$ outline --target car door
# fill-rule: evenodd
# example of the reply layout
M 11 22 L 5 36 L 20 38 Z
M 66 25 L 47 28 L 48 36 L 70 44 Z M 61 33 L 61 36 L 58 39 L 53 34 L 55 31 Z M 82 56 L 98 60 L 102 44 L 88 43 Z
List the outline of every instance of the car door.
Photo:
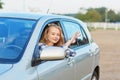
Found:
M 75 62 L 75 80 L 88 80 L 92 74 L 90 74 L 92 69 L 93 59 L 92 54 L 90 50 L 90 46 L 87 36 L 85 32 L 79 23 L 76 22 L 71 20 L 63 20 L 61 21 L 64 26 L 66 33 L 68 37 L 67 39 L 69 40 L 76 31 L 79 31 L 80 33 L 80 35 L 77 40 L 79 40 L 74 44 L 69 47 L 73 49 L 77 52 L 75 53 L 77 53 L 75 57 L 73 57 L 73 58 Z
M 71 58 L 66 58 L 62 60 L 60 60 L 46 61 L 37 65 L 36 68 L 38 73 L 39 79 L 40 80 L 75 80 L 74 77 L 74 66 L 73 68 L 74 64 L 71 60 Z M 47 24 L 46 22 L 46 25 L 52 22 L 50 21 L 49 20 Z M 51 21 L 56 23 L 60 21 Z

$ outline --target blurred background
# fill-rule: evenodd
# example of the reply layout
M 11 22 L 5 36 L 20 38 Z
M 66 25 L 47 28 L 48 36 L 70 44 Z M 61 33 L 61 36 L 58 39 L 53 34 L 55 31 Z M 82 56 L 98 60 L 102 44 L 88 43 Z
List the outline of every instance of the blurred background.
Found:
M 0 12 L 24 12 L 43 13 L 47 13 L 63 15 L 74 17 L 79 19 L 85 22 L 93 37 L 93 38 L 97 43 L 100 47 L 101 50 L 100 55 L 100 68 L 101 66 L 100 73 L 100 80 L 120 80 L 120 67 L 119 69 L 120 63 L 120 36 L 119 38 L 120 32 L 120 10 L 119 3 L 120 5 L 120 0 L 0 0 Z
M 87 0 L 69 0 L 71 1 L 65 0 L 0 0 L 0 12 L 6 11 L 13 12 L 26 12 L 43 13 L 48 13 L 64 15 L 71 16 L 79 19 L 85 22 L 89 27 L 96 28 L 102 28 L 106 29 L 107 28 L 115 28 L 116 30 L 120 28 L 120 8 L 118 7 L 120 2 L 119 0 Z

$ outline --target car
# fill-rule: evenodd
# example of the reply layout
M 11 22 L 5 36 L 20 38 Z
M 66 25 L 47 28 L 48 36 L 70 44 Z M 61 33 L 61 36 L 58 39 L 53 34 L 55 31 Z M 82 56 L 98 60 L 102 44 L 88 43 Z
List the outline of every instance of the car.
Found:
M 100 54 L 100 49 L 96 42 L 93 39 L 88 29 L 86 24 L 82 21 L 78 19 L 69 16 L 69 17 L 64 15 L 50 14 L 31 13 L 5 12 L 1 12 L 0 15 L 0 80 L 99 80 L 100 74 L 99 58 Z M 42 50 L 44 51 L 39 51 L 39 41 L 46 26 L 46 25 L 50 23 L 55 23 L 60 25 L 62 29 L 64 36 L 65 41 L 69 40 L 76 31 L 80 31 L 80 35 L 76 40 L 76 42 L 68 47 L 71 49 L 76 53 L 75 56 L 70 56 L 66 57 L 66 55 L 65 50 L 61 47 L 49 46 Z M 36 54 L 40 54 L 40 59 L 39 59 L 35 57 Z

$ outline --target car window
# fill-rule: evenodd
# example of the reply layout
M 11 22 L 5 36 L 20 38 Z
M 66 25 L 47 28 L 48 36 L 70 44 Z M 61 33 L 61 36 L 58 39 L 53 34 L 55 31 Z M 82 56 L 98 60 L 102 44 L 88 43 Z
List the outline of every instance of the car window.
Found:
M 32 20 L 12 18 L 0 18 L 0 63 L 13 63 L 19 61 L 23 54 L 28 42 L 32 32 L 35 24 L 37 22 L 33 20 Z
M 46 31 L 45 30 L 49 27 L 49 25 L 51 25 L 51 24 L 56 24 L 56 25 L 59 25 L 62 30 L 62 28 L 59 21 L 53 21 L 53 22 L 49 22 L 44 25 L 43 26 L 42 32 L 40 37 L 38 43 L 37 43 L 39 47 L 37 47 L 36 51 L 39 48 L 39 52 L 41 52 L 46 47 L 48 46 L 45 44 L 45 41 L 46 41 L 46 36 L 45 35 L 46 34 Z M 41 64 L 48 61 L 39 60 L 37 63 L 33 62 L 33 65 Z M 33 58 L 39 58 L 39 56 L 38 55 L 40 54 L 36 52 L 34 54 L 33 56 L 35 56 Z M 64 41 L 64 37 L 63 37 L 63 41 Z M 55 45 L 56 47 L 57 45 Z M 63 35 L 65 35 L 63 34 Z M 63 33 L 63 32 L 62 32 Z
M 82 26 L 81 29 L 81 36 L 82 34 L 81 38 L 77 39 L 80 40 L 80 45 L 88 44 L 89 42 L 88 38 L 85 31 L 82 29 Z
M 63 37 L 64 39 L 64 35 L 63 30 L 59 21 L 51 21 L 53 22 L 49 22 L 45 24 L 43 30 L 42 28 L 42 33 L 40 38 L 39 41 L 41 40 L 44 35 L 43 35 L 45 31 L 49 24 L 55 24 L 59 26 L 60 26 L 61 30 L 62 28 Z
M 79 45 L 83 45 L 87 43 L 88 43 L 88 39 L 86 33 L 85 32 L 79 24 L 74 22 L 67 21 L 63 21 L 63 26 L 64 24 L 65 30 L 66 31 L 68 38 L 67 36 L 67 40 L 68 40 L 73 36 L 76 31 L 80 32 L 80 35 L 77 40 L 79 40 L 77 42 L 71 45 L 71 47 L 74 47 Z

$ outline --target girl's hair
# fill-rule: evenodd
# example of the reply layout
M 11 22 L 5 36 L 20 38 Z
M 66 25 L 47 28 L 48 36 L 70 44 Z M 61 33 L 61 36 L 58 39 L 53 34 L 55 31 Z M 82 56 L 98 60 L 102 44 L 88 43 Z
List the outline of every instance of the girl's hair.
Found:
M 50 27 L 54 27 L 58 29 L 59 29 L 60 33 L 60 40 L 55 44 L 53 45 L 56 46 L 62 46 L 64 43 L 64 39 L 61 27 L 58 25 L 54 23 L 49 23 L 51 24 L 48 24 L 44 31 L 40 40 L 41 43 L 46 43 L 48 39 L 47 38 L 48 32 Z

